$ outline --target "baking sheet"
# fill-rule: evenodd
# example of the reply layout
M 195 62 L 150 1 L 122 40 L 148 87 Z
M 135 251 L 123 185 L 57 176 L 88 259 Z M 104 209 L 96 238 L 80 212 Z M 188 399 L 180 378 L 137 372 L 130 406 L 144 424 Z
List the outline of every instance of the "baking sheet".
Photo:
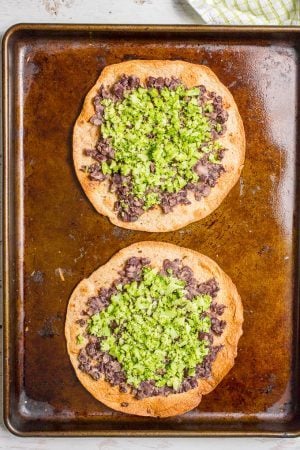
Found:
M 4 348 L 5 388 L 5 421 L 11 431 L 20 435 L 175 435 L 296 435 L 300 433 L 297 360 L 299 335 L 298 326 L 298 185 L 299 173 L 297 114 L 299 99 L 297 88 L 299 65 L 299 29 L 216 27 L 150 26 L 19 25 L 8 31 L 3 41 L 4 77 L 4 278 L 5 336 Z M 77 380 L 67 354 L 64 336 L 64 321 L 68 299 L 76 284 L 120 249 L 132 243 L 148 239 L 170 242 L 198 250 L 214 259 L 234 281 L 242 298 L 245 316 L 244 330 L 235 366 L 215 390 L 204 398 L 198 408 L 184 415 L 163 420 L 130 416 L 113 411 L 96 401 Z M 246 163 L 240 180 L 219 208 L 206 219 L 171 233 L 148 233 L 125 230 L 112 225 L 107 219 L 97 214 L 81 190 L 72 165 L 72 129 L 86 94 L 105 65 L 136 58 L 147 59 L 180 59 L 209 66 L 234 95 L 244 122 L 247 141 Z

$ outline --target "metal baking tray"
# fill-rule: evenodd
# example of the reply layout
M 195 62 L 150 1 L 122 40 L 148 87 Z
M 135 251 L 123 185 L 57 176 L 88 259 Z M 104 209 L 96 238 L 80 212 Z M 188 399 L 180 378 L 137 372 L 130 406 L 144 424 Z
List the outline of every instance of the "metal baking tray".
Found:
M 298 361 L 299 351 L 299 260 L 298 256 L 299 198 L 299 88 L 300 28 L 289 28 L 178 26 L 25 25 L 10 28 L 3 39 L 4 183 L 4 416 L 8 429 L 19 436 L 112 436 L 300 436 L 299 379 Z M 134 242 L 150 239 L 170 242 L 198 250 L 216 260 L 237 285 L 245 310 L 244 334 L 240 341 L 238 356 L 235 366 L 216 389 L 204 398 L 198 408 L 184 415 L 166 419 L 142 418 L 114 412 L 95 400 L 77 380 L 66 350 L 64 334 L 64 321 L 68 299 L 76 284 L 120 249 Z M 246 163 L 240 180 L 219 208 L 204 220 L 172 233 L 150 233 L 130 231 L 113 226 L 107 219 L 97 214 L 81 190 L 73 169 L 71 136 L 74 123 L 81 108 L 83 99 L 105 65 L 135 58 L 154 59 L 180 59 L 210 66 L 234 95 L 244 122 L 247 139 Z

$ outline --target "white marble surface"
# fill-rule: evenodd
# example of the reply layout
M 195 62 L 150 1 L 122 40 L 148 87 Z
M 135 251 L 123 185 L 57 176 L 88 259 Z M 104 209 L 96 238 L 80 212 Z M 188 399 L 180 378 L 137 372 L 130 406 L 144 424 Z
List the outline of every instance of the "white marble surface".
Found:
M 20 22 L 101 23 L 124 23 L 191 24 L 202 23 L 201 18 L 182 0 L 0 0 L 0 35 L 13 24 Z M 300 449 L 300 439 L 262 439 L 258 438 L 248 439 L 226 439 L 184 438 L 180 439 L 164 438 L 159 439 L 91 438 L 87 440 L 80 438 L 18 438 L 9 433 L 0 420 L 0 449 L 41 450 L 59 449 L 64 450 L 80 450 L 88 445 L 88 450 L 124 450 L 157 449 L 190 450 L 198 448 L 219 450 L 236 450 L 240 449 L 271 450 Z M 2 345 L 2 327 L 0 327 L 0 352 Z M 0 326 L 2 325 L 1 301 L 0 303 Z M 0 367 L 0 379 L 2 387 L 2 372 Z M 0 388 L 0 402 L 2 405 L 2 394 Z

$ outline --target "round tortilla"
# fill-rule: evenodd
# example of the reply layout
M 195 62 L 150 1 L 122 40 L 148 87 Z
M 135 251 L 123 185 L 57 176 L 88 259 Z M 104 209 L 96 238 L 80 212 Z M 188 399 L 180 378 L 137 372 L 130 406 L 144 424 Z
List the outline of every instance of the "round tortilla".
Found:
M 65 327 L 65 331 L 68 352 L 77 376 L 82 385 L 98 400 L 113 409 L 127 413 L 144 416 L 167 417 L 184 413 L 194 408 L 200 403 L 202 396 L 212 391 L 234 365 L 234 360 L 237 355 L 237 344 L 242 333 L 243 311 L 241 300 L 236 288 L 230 279 L 213 260 L 195 251 L 167 243 L 146 241 L 134 244 L 120 251 L 105 264 L 92 273 L 90 277 L 81 281 L 71 295 L 68 306 Z M 198 387 L 183 393 L 160 396 L 150 397 L 138 400 L 129 393 L 120 392 L 118 386 L 113 387 L 103 379 L 96 381 L 89 375 L 78 369 L 78 355 L 81 349 L 86 344 L 77 345 L 76 340 L 77 335 L 82 333 L 82 328 L 76 322 L 81 316 L 81 311 L 85 309 L 88 297 L 97 295 L 101 287 L 110 287 L 113 281 L 119 277 L 118 273 L 124 266 L 126 260 L 133 256 L 150 258 L 152 267 L 161 268 L 164 259 L 180 259 L 194 271 L 195 278 L 201 283 L 213 277 L 218 281 L 220 288 L 217 298 L 218 303 L 226 305 L 222 318 L 227 324 L 221 336 L 214 336 L 214 345 L 223 345 L 212 365 L 212 375 L 207 379 L 198 379 Z M 129 406 L 122 406 L 125 402 Z
M 86 96 L 82 110 L 75 124 L 73 135 L 73 156 L 76 173 L 84 191 L 91 202 L 99 213 L 109 218 L 112 223 L 124 228 L 152 232 L 164 232 L 176 230 L 205 217 L 217 208 L 238 180 L 244 163 L 245 153 L 245 135 L 242 121 L 236 104 L 230 92 L 219 80 L 212 70 L 207 67 L 182 61 L 134 60 L 108 66 L 103 70 L 96 83 Z M 222 174 L 217 183 L 208 196 L 203 198 L 199 201 L 195 200 L 193 193 L 189 192 L 190 205 L 177 205 L 172 212 L 165 214 L 158 205 L 141 215 L 136 222 L 125 222 L 119 219 L 113 205 L 117 198 L 115 194 L 109 192 L 109 184 L 107 180 L 100 182 L 90 180 L 85 172 L 81 170 L 82 166 L 89 165 L 96 161 L 83 153 L 85 149 L 94 148 L 99 137 L 99 128 L 88 121 L 94 114 L 93 100 L 102 84 L 108 87 L 114 84 L 122 74 L 138 76 L 143 84 L 148 76 L 159 77 L 179 77 L 188 88 L 202 84 L 210 91 L 214 91 L 223 98 L 223 105 L 229 115 L 226 123 L 227 129 L 225 135 L 218 140 L 227 150 L 224 155 L 222 162 L 226 172 Z

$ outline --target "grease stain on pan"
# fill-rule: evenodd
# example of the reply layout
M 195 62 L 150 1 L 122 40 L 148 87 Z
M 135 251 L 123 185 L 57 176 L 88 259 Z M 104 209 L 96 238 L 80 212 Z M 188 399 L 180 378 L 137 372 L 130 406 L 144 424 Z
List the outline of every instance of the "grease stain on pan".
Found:
M 62 318 L 61 314 L 57 314 L 53 316 L 50 316 L 44 319 L 41 329 L 39 329 L 38 333 L 41 337 L 46 338 L 52 338 L 56 336 L 60 336 L 61 334 L 61 329 L 60 331 L 61 326 L 58 325 L 57 322 L 62 322 Z
M 52 405 L 47 402 L 38 401 L 31 398 L 27 396 L 26 392 L 23 390 L 20 395 L 19 400 L 19 411 L 22 416 L 27 417 L 31 419 L 40 419 L 46 416 L 52 416 L 54 413 L 60 417 L 67 418 L 75 418 L 75 413 L 67 409 L 63 409 L 58 412 Z
M 280 416 L 285 419 L 283 420 L 288 420 L 290 419 L 293 412 L 292 410 L 291 391 L 291 387 L 290 383 L 288 383 L 284 392 L 277 402 L 276 402 L 266 410 L 266 412 L 269 418 L 269 416 L 274 414 L 274 418 L 277 418 L 277 421 Z M 270 388 L 272 385 L 272 391 L 274 387 L 274 385 L 271 381 Z M 267 394 L 271 392 L 270 390 L 269 392 L 265 392 L 265 394 Z
M 86 253 L 86 251 L 84 247 L 80 247 L 79 250 L 80 253 L 79 256 L 74 258 L 74 262 L 77 263 L 77 261 L 78 261 L 84 257 Z
M 24 96 L 28 92 L 31 86 L 31 84 L 39 73 L 40 73 L 40 68 L 38 64 L 32 60 L 32 58 L 31 53 L 27 54 L 25 58 L 25 62 L 23 68 L 23 74 L 24 86 L 23 84 Z
M 54 413 L 54 409 L 49 403 L 40 401 L 34 400 L 30 398 L 26 395 L 25 391 L 22 391 L 20 395 L 19 402 L 19 411 L 23 417 L 35 418 L 36 419 L 43 417 L 46 415 L 51 415 Z
M 34 283 L 42 284 L 44 281 L 44 274 L 43 272 L 38 270 L 34 270 L 30 275 Z
M 133 230 L 129 230 L 125 229 L 115 226 L 113 226 L 112 233 L 115 237 L 121 240 L 122 240 L 125 238 L 129 237 L 134 234 L 134 232 Z
M 72 269 L 70 268 L 65 268 L 59 267 L 55 269 L 55 275 L 60 278 L 61 281 L 64 282 L 66 277 L 67 276 L 72 277 L 73 275 Z
M 265 131 L 269 140 L 279 152 L 279 159 L 277 171 L 281 174 L 279 184 L 275 182 L 276 178 L 274 174 L 269 175 L 272 185 L 273 191 L 271 208 L 281 226 L 283 227 L 287 235 L 292 228 L 293 214 L 293 204 L 287 200 L 295 196 L 295 182 L 296 152 L 289 151 L 295 141 L 297 125 L 296 119 L 297 99 L 297 95 L 289 95 L 294 100 L 287 102 L 287 89 L 291 92 L 296 92 L 297 88 L 297 73 L 295 61 L 297 57 L 297 53 L 295 49 L 284 49 L 280 47 L 274 46 L 270 50 L 269 56 L 265 57 L 265 53 L 259 49 L 255 49 L 255 65 L 249 57 L 246 62 L 249 75 L 249 79 L 251 86 L 250 92 L 255 96 L 260 98 L 264 111 L 264 119 L 266 123 Z M 268 153 L 270 149 L 266 147 L 264 152 Z M 256 116 L 256 123 L 261 119 Z M 256 112 L 254 109 L 253 113 L 255 116 Z

